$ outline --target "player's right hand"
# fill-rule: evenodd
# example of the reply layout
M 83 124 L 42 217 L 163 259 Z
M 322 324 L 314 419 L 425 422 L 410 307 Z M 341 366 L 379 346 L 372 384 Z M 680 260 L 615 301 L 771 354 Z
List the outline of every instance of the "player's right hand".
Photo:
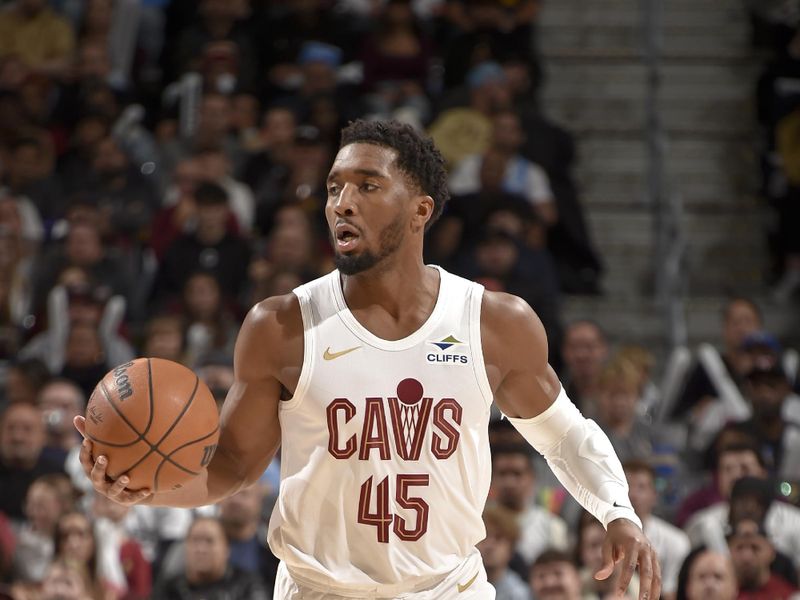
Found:
M 101 494 L 123 505 L 131 505 L 143 503 L 151 494 L 149 489 L 131 490 L 125 488 L 129 481 L 128 477 L 123 475 L 116 480 L 109 478 L 106 472 L 108 461 L 106 456 L 93 457 L 92 443 L 85 435 L 85 417 L 76 415 L 73 422 L 76 428 L 83 437 L 80 453 L 80 461 L 84 471 L 91 481 L 96 492 Z

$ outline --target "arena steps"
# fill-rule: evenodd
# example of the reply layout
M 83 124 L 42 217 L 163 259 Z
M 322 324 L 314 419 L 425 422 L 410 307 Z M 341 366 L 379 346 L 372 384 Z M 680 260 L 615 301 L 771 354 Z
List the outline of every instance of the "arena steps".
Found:
M 664 144 L 665 190 L 680 197 L 683 207 L 682 227 L 687 249 L 687 312 L 690 340 L 719 339 L 718 307 L 730 293 L 760 296 L 768 310 L 767 325 L 782 333 L 791 324 L 797 332 L 796 308 L 771 305 L 764 290 L 768 263 L 764 229 L 771 213 L 757 195 L 758 168 L 755 147 L 754 91 L 761 61 L 750 47 L 748 17 L 740 0 L 672 0 L 661 4 L 662 55 L 658 111 L 666 134 Z M 565 317 L 592 316 L 607 324 L 612 334 L 658 347 L 666 344 L 663 311 L 653 301 L 654 228 L 652 211 L 647 205 L 646 101 L 649 74 L 644 55 L 639 0 L 562 0 L 544 3 L 538 36 L 546 75 L 542 96 L 545 113 L 577 135 L 579 159 L 576 175 L 592 235 L 607 265 L 603 298 L 568 298 L 565 303 Z

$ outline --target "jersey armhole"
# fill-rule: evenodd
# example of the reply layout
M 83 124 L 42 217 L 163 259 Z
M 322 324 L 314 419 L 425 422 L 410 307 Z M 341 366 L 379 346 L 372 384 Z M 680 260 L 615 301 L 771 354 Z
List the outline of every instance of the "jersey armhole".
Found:
M 470 343 L 474 374 L 480 390 L 486 404 L 487 410 L 490 410 L 493 402 L 493 395 L 489 381 L 483 354 L 481 334 L 481 312 L 484 290 L 484 286 L 476 283 L 472 283 L 469 306 L 470 316 L 469 321 Z
M 314 341 L 313 330 L 314 324 L 310 296 L 304 285 L 292 291 L 297 296 L 300 307 L 303 326 L 303 362 L 297 386 L 291 399 L 280 402 L 280 411 L 287 411 L 296 409 L 301 403 L 307 390 L 313 372 L 314 362 Z

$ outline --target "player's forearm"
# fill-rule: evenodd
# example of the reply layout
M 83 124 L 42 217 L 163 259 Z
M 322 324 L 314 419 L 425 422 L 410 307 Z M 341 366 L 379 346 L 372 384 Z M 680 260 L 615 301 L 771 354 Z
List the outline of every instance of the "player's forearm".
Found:
M 619 518 L 627 518 L 641 527 L 641 523 L 631 506 L 628 494 L 629 489 L 623 469 L 607 435 L 593 421 L 585 419 L 562 390 L 553 405 L 540 415 L 531 419 L 508 418 L 515 427 L 544 457 L 559 480 L 578 502 L 606 526 L 612 521 Z

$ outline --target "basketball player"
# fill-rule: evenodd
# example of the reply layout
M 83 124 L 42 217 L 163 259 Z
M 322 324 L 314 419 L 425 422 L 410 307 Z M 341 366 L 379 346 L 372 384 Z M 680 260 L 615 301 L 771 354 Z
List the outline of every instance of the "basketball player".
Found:
M 621 561 L 620 591 L 626 589 L 637 564 L 641 580 L 640 600 L 656 600 L 661 589 L 658 561 L 630 504 L 625 475 L 606 435 L 574 407 L 547 361 L 547 342 L 541 322 L 524 300 L 492 291 L 423 263 L 423 233 L 441 213 L 448 196 L 443 159 L 430 141 L 399 123 L 358 121 L 343 130 L 341 146 L 328 177 L 326 214 L 339 269 L 284 296 L 267 299 L 252 308 L 242 325 L 235 351 L 235 381 L 222 407 L 220 443 L 207 471 L 178 491 L 126 490 L 127 477 L 107 480 L 105 457 L 92 458 L 90 442 L 84 442 L 80 459 L 96 490 L 120 502 L 192 507 L 213 503 L 258 480 L 280 445 L 282 486 L 269 526 L 268 543 L 281 562 L 275 589 L 275 599 L 401 598 L 419 600 L 485 600 L 495 598 L 475 546 L 485 535 L 481 514 L 489 491 L 491 465 L 487 429 L 492 400 L 548 462 L 566 488 L 606 526 L 605 564 L 596 576 L 606 579 Z

